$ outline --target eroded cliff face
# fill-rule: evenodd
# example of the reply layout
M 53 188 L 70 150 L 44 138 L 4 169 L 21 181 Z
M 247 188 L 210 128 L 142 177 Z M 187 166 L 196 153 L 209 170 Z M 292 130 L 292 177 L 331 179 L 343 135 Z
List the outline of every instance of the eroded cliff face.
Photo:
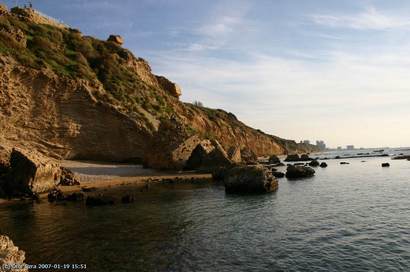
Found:
M 259 156 L 299 152 L 309 152 L 314 150 L 314 146 L 303 146 L 290 141 L 266 134 L 247 126 L 238 120 L 232 113 L 193 105 L 179 101 L 181 89 L 178 85 L 161 76 L 154 75 L 148 63 L 115 43 L 82 36 L 79 31 L 71 29 L 39 24 L 19 15 L 4 12 L 0 17 L 0 141 L 11 146 L 37 150 L 49 156 L 67 159 L 82 159 L 119 161 L 135 158 L 143 159 L 149 157 L 149 166 L 166 168 L 170 161 L 177 162 L 172 166 L 183 164 L 196 144 L 202 139 L 217 140 L 227 151 L 231 148 L 249 149 Z M 28 41 L 23 44 L 15 39 Z M 160 127 L 166 127 L 166 134 Z M 175 124 L 168 126 L 170 122 Z

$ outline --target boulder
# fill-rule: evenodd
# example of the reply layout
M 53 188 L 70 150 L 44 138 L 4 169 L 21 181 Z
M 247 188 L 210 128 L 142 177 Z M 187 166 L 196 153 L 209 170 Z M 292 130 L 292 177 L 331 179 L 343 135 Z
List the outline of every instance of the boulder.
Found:
M 181 97 L 182 91 L 179 85 L 173 82 L 162 76 L 155 76 L 161 88 L 171 95 L 177 98 Z
M 112 42 L 116 43 L 114 44 L 122 45 L 124 42 L 123 38 L 119 35 L 110 35 L 108 39 L 107 40 L 107 41 Z
M 27 272 L 28 270 L 24 262 L 25 258 L 25 252 L 16 247 L 13 242 L 9 237 L 0 234 L 0 272 Z
M 258 163 L 258 159 L 255 153 L 250 149 L 246 147 L 245 147 L 241 149 L 241 158 L 243 163 L 246 164 L 256 164 Z
M 318 167 L 320 165 L 318 161 L 316 160 L 312 160 L 309 164 L 309 166 L 314 167 Z
M 63 167 L 61 167 L 61 174 L 60 181 L 59 185 L 65 186 L 69 186 L 80 185 L 80 182 L 76 179 L 75 178 L 74 174 L 70 169 Z
M 242 162 L 241 154 L 241 150 L 240 147 L 236 146 L 238 147 L 230 147 L 227 154 L 228 154 L 228 158 L 234 163 L 238 164 Z
M 321 164 L 320 162 L 320 167 L 322 168 L 326 168 L 328 166 L 326 162 L 322 162 Z
M 300 159 L 299 155 L 297 154 L 291 154 L 287 156 L 285 160 L 287 162 L 292 162 L 299 161 Z
M 390 167 L 390 164 L 388 163 L 382 163 L 382 167 Z
M 311 168 L 306 166 L 298 166 L 290 165 L 287 167 L 286 176 L 288 179 L 292 179 L 305 178 L 314 176 L 315 172 L 316 171 Z
M 59 183 L 61 174 L 60 164 L 34 151 L 25 151 L 13 149 L 10 158 L 10 168 L 11 168 L 9 176 L 6 181 L 5 186 L 5 190 L 8 195 L 31 195 L 46 192 L 51 190 Z
M 230 169 L 226 172 L 224 180 L 225 188 L 226 193 L 231 194 L 248 194 L 265 193 L 275 191 L 278 189 L 278 181 L 272 177 L 271 173 L 266 169 L 260 166 L 238 166 Z
M 300 161 L 310 161 L 314 159 L 310 158 L 308 154 L 302 154 L 300 158 Z
M 209 141 L 211 140 L 202 140 L 193 151 L 186 164 L 184 169 L 191 170 L 212 171 L 221 167 L 228 167 L 232 165 L 232 161 L 228 157 L 228 156 L 222 146 L 215 140 Z
M 279 158 L 275 155 L 273 155 L 269 157 L 269 164 L 273 164 L 277 165 L 275 164 L 280 164 L 281 162 Z

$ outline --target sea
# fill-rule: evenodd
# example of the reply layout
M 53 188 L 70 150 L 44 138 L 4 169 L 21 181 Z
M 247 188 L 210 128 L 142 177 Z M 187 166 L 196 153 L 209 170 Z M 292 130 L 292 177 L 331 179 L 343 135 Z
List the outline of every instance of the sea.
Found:
M 390 159 L 398 154 L 410 154 L 410 149 L 377 149 L 329 151 L 310 155 L 319 158 L 326 158 L 327 168 L 317 168 L 314 178 L 298 180 L 279 179 L 279 188 L 277 192 L 261 195 L 226 195 L 222 185 L 206 184 L 173 184 L 152 186 L 148 191 L 142 192 L 125 187 L 117 193 L 131 192 L 135 194 L 135 203 L 98 207 L 87 207 L 82 203 L 51 204 L 45 201 L 38 203 L 19 202 L 0 206 L 0 233 L 9 235 L 17 246 L 26 252 L 26 262 L 32 265 L 49 264 L 48 269 L 37 269 L 33 271 L 236 271 L 410 271 L 410 161 Z M 390 156 L 380 157 L 363 157 L 365 153 Z M 387 161 L 391 167 L 380 167 Z M 285 167 L 279 167 L 278 171 L 285 171 Z M 350 163 L 341 165 L 341 161 Z

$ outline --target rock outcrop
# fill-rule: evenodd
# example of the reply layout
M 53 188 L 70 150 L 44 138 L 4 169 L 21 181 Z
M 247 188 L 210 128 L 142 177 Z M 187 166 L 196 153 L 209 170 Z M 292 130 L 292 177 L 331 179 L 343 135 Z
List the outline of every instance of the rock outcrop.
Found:
M 131 159 L 144 159 L 146 165 L 150 167 L 172 169 L 180 169 L 198 143 L 204 139 L 213 139 L 218 141 L 226 151 L 233 146 L 241 146 L 241 160 L 245 163 L 255 163 L 255 157 L 294 152 L 309 152 L 315 150 L 314 146 L 297 144 L 292 141 L 273 136 L 247 126 L 237 119 L 234 114 L 221 110 L 197 106 L 177 100 L 181 93 L 181 88 L 176 84 L 163 77 L 153 74 L 149 65 L 145 60 L 136 57 L 129 51 L 116 44 L 81 35 L 81 32 L 66 27 L 30 9 L 15 9 L 10 13 L 1 14 L 0 29 L 0 45 L 3 49 L 0 60 L 0 141 L 21 149 L 35 150 L 47 156 L 64 159 L 82 159 L 112 161 L 121 161 Z M 163 134 L 163 128 L 174 119 L 178 119 L 178 124 Z M 30 37 L 29 41 L 23 46 L 26 37 Z
M 224 181 L 226 193 L 231 194 L 254 194 L 272 192 L 278 190 L 278 181 L 274 178 L 268 170 L 263 167 L 259 166 L 239 166 L 229 169 L 225 174 Z
M 242 161 L 241 150 L 239 146 L 235 146 L 237 147 L 230 147 L 227 153 L 228 154 L 228 158 L 234 163 L 238 164 L 242 163 Z
M 61 174 L 61 169 L 59 164 L 53 160 L 46 157 L 34 151 L 22 151 L 13 149 L 10 156 L 10 171 L 4 185 L 4 189 L 7 194 L 12 196 L 27 195 L 31 195 L 50 191 L 53 188 L 59 183 Z
M 29 272 L 24 262 L 25 260 L 25 252 L 16 247 L 13 242 L 9 237 L 0 234 L 0 272 Z
M 119 35 L 110 35 L 108 39 L 107 40 L 107 41 L 112 42 L 116 43 L 114 44 L 122 45 L 124 42 L 123 38 Z
M 185 165 L 185 169 L 190 170 L 198 170 L 211 172 L 216 169 L 223 167 L 230 167 L 233 163 L 229 158 L 227 154 L 221 145 L 217 141 L 203 140 L 195 147 Z
M 269 164 L 280 164 L 281 162 L 279 158 L 275 155 L 271 155 L 269 158 Z
M 289 179 L 295 179 L 306 178 L 314 176 L 315 172 L 315 170 L 309 167 L 304 166 L 300 166 L 290 165 L 287 167 L 286 176 Z

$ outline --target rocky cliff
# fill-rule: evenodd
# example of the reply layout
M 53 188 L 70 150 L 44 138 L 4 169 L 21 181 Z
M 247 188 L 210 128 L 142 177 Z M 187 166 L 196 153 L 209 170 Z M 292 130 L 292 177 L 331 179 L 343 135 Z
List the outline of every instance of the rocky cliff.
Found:
M 121 161 L 131 159 L 145 160 L 148 165 L 160 168 L 179 168 L 202 138 L 217 140 L 227 151 L 231 148 L 239 148 L 246 152 L 252 152 L 258 156 L 289 153 L 314 151 L 316 147 L 309 145 L 301 145 L 294 142 L 269 135 L 249 127 L 238 120 L 232 113 L 193 105 L 179 101 L 181 90 L 179 86 L 162 76 L 154 75 L 148 63 L 143 59 L 136 57 L 117 42 L 110 40 L 104 41 L 82 35 L 80 31 L 57 24 L 46 19 L 40 21 L 41 15 L 32 10 L 14 8 L 11 12 L 2 7 L 0 16 L 0 142 L 15 147 L 37 150 L 48 156 L 59 158 Z

